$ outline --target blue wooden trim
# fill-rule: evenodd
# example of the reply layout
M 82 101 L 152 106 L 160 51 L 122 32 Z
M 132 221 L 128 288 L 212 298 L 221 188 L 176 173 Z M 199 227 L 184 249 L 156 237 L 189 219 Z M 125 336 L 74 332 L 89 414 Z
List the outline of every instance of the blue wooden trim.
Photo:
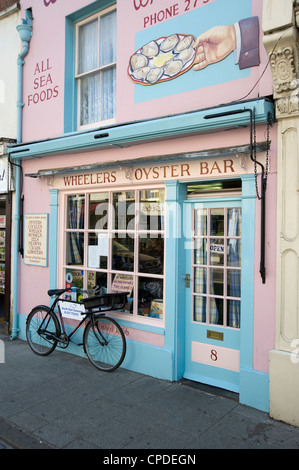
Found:
M 49 279 L 49 289 L 57 288 L 57 256 L 58 234 L 58 197 L 59 191 L 54 189 L 49 190 L 51 196 L 50 207 L 50 263 L 49 270 L 50 268 Z
M 165 201 L 166 207 L 166 251 L 165 276 L 165 348 L 173 351 L 174 359 L 172 364 L 173 370 L 173 380 L 177 380 L 182 377 L 184 369 L 185 359 L 185 316 L 179 313 L 185 311 L 185 303 L 183 283 L 184 271 L 184 249 L 183 245 L 184 241 L 182 230 L 182 202 L 186 197 L 186 184 L 181 184 L 177 181 L 165 181 L 166 195 Z
M 250 370 L 243 368 L 240 371 L 240 392 L 239 399 L 240 403 L 260 410 L 265 412 L 269 412 L 269 375 L 270 374 L 254 370 Z
M 254 302 L 254 270 L 255 248 L 255 182 L 254 175 L 245 175 L 241 177 L 242 179 L 242 244 L 241 251 L 242 267 L 241 290 L 241 329 L 240 348 L 240 368 L 252 369 L 253 363 L 253 324 Z
M 11 159 L 20 159 L 40 157 L 46 155 L 78 151 L 83 151 L 89 149 L 98 149 L 113 145 L 117 146 L 172 137 L 182 137 L 195 133 L 204 133 L 214 130 L 223 130 L 248 125 L 250 121 L 249 113 L 243 113 L 231 115 L 219 118 L 205 119 L 205 116 L 209 114 L 208 110 L 191 113 L 160 118 L 151 120 L 120 124 L 101 128 L 87 132 L 78 132 L 60 137 L 36 142 L 12 146 L 8 151 Z M 221 108 L 222 112 L 244 109 L 256 109 L 256 123 L 267 122 L 268 111 L 273 112 L 273 105 L 262 99 L 260 100 L 226 106 Z

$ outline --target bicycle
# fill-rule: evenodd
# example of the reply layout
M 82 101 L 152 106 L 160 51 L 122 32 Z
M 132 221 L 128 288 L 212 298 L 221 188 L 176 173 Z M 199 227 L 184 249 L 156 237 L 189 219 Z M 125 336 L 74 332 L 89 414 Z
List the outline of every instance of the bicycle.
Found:
M 112 318 L 105 315 L 105 312 L 123 308 L 127 300 L 128 293 L 110 293 L 83 298 L 79 301 L 73 301 L 62 298 L 62 295 L 71 289 L 54 289 L 48 290 L 48 295 L 55 298 L 51 306 L 39 305 L 33 308 L 29 314 L 26 321 L 26 336 L 28 344 L 34 353 L 41 356 L 46 356 L 53 352 L 57 346 L 63 348 L 67 348 L 73 336 L 85 321 L 86 323 L 83 334 L 83 343 L 73 343 L 79 346 L 83 346 L 85 353 L 92 364 L 99 370 L 109 372 L 118 368 L 123 361 L 126 353 L 126 340 L 122 329 L 118 323 Z M 77 305 L 80 312 L 84 317 L 68 336 L 66 332 L 65 326 L 61 309 L 61 302 L 70 302 Z M 57 306 L 58 316 L 56 314 L 56 308 Z

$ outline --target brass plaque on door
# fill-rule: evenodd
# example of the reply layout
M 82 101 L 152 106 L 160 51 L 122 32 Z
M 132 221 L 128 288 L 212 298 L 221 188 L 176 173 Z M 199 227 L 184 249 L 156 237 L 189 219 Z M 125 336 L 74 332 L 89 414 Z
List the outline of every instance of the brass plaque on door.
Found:
M 210 330 L 207 330 L 207 338 L 213 339 L 221 341 L 223 341 L 223 332 L 214 331 Z

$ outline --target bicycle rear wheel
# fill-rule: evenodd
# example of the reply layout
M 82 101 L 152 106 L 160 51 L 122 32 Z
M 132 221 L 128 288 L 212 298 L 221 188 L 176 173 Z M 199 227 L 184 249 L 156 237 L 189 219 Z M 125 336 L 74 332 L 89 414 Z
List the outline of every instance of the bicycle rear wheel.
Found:
M 55 338 L 59 337 L 60 333 L 60 328 L 58 320 L 55 314 L 46 306 L 40 306 L 33 309 L 28 316 L 26 324 L 26 337 L 29 345 L 33 352 L 41 356 L 49 355 L 56 347 L 58 341 Z
M 126 351 L 126 342 L 124 334 L 121 328 L 117 322 L 111 318 L 107 317 L 98 317 L 88 323 L 85 328 L 83 338 L 84 349 L 91 363 L 98 369 L 102 371 L 112 371 L 119 367 L 123 361 Z

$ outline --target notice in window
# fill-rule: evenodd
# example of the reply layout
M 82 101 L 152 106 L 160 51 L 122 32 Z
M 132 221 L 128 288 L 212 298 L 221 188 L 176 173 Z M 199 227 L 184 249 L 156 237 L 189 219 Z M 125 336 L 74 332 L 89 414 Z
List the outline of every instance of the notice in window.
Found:
M 112 293 L 123 292 L 128 292 L 130 296 L 131 294 L 133 289 L 134 281 L 133 275 L 121 274 L 116 274 L 113 281 L 111 291 Z
M 48 214 L 25 214 L 24 219 L 24 263 L 26 264 L 39 266 L 46 267 L 48 263 L 48 252 L 47 248 L 48 242 Z

